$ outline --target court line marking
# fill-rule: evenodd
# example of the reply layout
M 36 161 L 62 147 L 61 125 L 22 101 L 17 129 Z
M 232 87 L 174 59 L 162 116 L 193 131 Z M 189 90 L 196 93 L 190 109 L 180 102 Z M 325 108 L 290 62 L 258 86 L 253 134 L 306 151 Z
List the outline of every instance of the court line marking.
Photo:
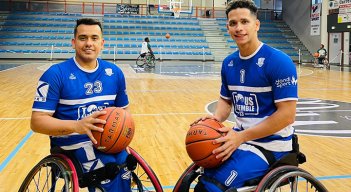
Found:
M 28 139 L 32 136 L 33 132 L 34 131 L 29 131 L 25 137 L 21 140 L 19 144 L 17 144 L 17 145 L 13 151 L 11 151 L 11 152 L 0 165 L 0 173 L 1 173 L 3 169 L 7 166 L 14 157 L 23 146 Z

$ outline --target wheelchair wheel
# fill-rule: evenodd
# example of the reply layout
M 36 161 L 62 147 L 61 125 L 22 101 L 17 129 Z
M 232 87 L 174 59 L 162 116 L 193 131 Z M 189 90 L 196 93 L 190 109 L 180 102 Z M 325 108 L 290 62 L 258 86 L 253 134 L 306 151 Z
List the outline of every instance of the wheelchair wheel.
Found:
M 147 67 L 151 68 L 155 67 L 155 60 L 156 60 L 154 55 L 148 55 L 147 58 Z
M 327 58 L 326 57 L 323 61 L 324 66 L 328 69 L 330 69 L 330 66 Z
M 265 177 L 261 180 L 256 189 L 255 192 L 274 192 L 278 191 L 285 192 L 300 192 L 304 191 L 307 192 L 311 191 L 316 192 L 326 192 L 328 191 L 319 181 L 306 171 L 302 169 L 295 166 L 282 166 L 274 169 L 264 176 Z
M 139 67 L 143 67 L 145 63 L 145 57 L 147 56 L 142 57 L 140 54 L 139 56 L 136 60 L 136 65 Z
M 130 148 L 129 147 L 130 154 L 131 154 L 135 157 L 137 161 L 137 165 L 136 168 L 132 173 L 132 191 L 136 190 L 140 192 L 149 191 L 163 192 L 162 186 L 156 175 L 149 165 L 146 162 L 134 149 Z
M 178 180 L 173 190 L 173 192 L 186 192 L 191 191 L 191 188 L 195 186 L 198 182 L 197 178 L 201 173 L 201 168 L 197 165 L 193 163 L 183 172 L 183 173 L 179 179 Z
M 75 172 L 74 165 L 72 171 L 71 167 L 73 164 L 72 162 L 68 162 L 63 155 L 50 155 L 40 161 L 37 165 L 35 165 L 26 177 L 24 181 L 20 187 L 19 191 L 25 191 L 48 192 L 54 191 L 75 192 L 79 191 L 78 179 Z

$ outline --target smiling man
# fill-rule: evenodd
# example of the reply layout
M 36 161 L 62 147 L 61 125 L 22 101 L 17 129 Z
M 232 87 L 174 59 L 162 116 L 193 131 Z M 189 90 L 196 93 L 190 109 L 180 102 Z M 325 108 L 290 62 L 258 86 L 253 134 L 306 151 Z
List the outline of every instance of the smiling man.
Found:
M 64 150 L 71 150 L 82 165 L 84 172 L 89 172 L 103 167 L 110 162 L 121 164 L 126 161 L 127 153 L 125 150 L 116 154 L 105 154 L 95 149 L 92 144 L 97 142 L 92 135 L 92 131 L 104 131 L 95 125 L 99 123 L 105 124 L 106 122 L 97 118 L 97 117 L 106 113 L 101 110 L 108 107 L 114 106 L 127 109 L 129 103 L 126 91 L 126 84 L 124 75 L 119 67 L 113 64 L 98 58 L 98 56 L 103 47 L 104 42 L 101 24 L 98 20 L 87 18 L 77 20 L 72 41 L 72 46 L 76 52 L 75 57 L 69 59 L 61 63 L 53 65 L 40 77 L 36 93 L 32 110 L 31 125 L 32 130 L 39 133 L 45 134 L 50 136 L 50 140 L 51 148 L 60 148 Z M 113 178 L 107 179 L 101 182 L 102 187 L 107 191 L 131 191 L 130 184 L 130 173 L 127 169 L 123 169 Z M 89 191 L 95 191 L 95 188 L 89 188 Z
M 225 127 L 220 129 L 226 135 L 217 139 L 214 143 L 224 143 L 213 151 L 217 158 L 223 158 L 223 164 L 216 168 L 210 169 L 205 169 L 204 174 L 194 191 L 205 191 L 218 192 L 233 188 L 243 187 L 245 181 L 261 177 L 265 174 L 271 164 L 278 160 L 292 150 L 292 138 L 294 130 L 291 124 L 295 121 L 296 103 L 298 99 L 297 88 L 297 75 L 295 66 L 288 55 L 261 42 L 258 38 L 258 32 L 260 28 L 260 22 L 257 17 L 257 8 L 251 0 L 233 0 L 227 7 L 226 11 L 227 19 L 227 30 L 231 37 L 236 43 L 239 49 L 224 59 L 221 70 L 222 85 L 220 91 L 220 96 L 214 114 L 200 118 L 214 118 L 221 122 L 227 120 L 233 108 L 236 127 Z

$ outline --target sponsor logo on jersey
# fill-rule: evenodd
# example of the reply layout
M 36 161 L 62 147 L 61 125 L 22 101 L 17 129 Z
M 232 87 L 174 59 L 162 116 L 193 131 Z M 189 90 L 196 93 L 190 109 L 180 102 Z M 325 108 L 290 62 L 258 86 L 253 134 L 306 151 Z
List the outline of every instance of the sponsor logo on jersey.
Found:
M 41 81 L 39 81 L 37 86 L 36 93 L 34 100 L 34 101 L 39 102 L 46 102 L 46 100 L 49 88 L 49 84 L 45 82 Z
M 257 97 L 255 94 L 247 93 L 248 94 L 243 93 L 233 92 L 234 109 L 235 113 L 239 116 L 252 115 L 257 115 L 258 113 L 258 108 Z
M 110 76 L 114 74 L 111 68 L 106 68 L 105 70 L 105 74 L 109 76 Z
M 228 65 L 230 67 L 234 66 L 233 65 L 233 60 L 231 60 Z
M 69 79 L 74 80 L 76 79 L 76 77 L 72 72 L 69 77 Z
M 258 58 L 258 62 L 256 64 L 260 67 L 262 67 L 264 63 L 265 59 L 266 58 Z
M 100 111 L 104 109 L 110 104 L 106 103 L 103 103 L 105 104 L 101 106 L 93 105 L 95 104 L 90 105 L 86 106 L 88 105 L 83 105 L 78 107 L 78 116 L 77 120 L 83 119 L 84 118 L 88 116 L 97 111 Z
M 293 75 L 292 77 L 288 77 L 284 79 L 279 79 L 275 81 L 275 83 L 276 87 L 281 88 L 288 86 L 296 86 L 297 84 L 297 77 L 296 79 Z

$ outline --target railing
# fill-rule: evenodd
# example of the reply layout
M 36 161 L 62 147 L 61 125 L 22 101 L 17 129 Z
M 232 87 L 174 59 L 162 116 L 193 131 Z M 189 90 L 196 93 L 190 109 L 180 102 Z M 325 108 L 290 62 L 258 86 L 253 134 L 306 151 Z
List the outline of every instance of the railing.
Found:
M 125 14 L 148 15 L 171 15 L 171 13 L 164 13 L 158 12 L 158 5 L 136 4 L 123 4 L 121 0 L 116 0 L 116 3 L 91 2 L 81 1 L 52 0 L 41 0 L 43 1 L 35 0 L 2 0 L 1 2 L 0 11 L 17 12 L 15 11 L 28 12 L 60 12 L 70 14 L 91 14 L 95 15 L 114 14 L 118 13 Z M 186 6 L 181 6 L 185 10 L 193 9 L 191 13 L 181 13 L 181 17 L 197 17 L 220 18 L 225 18 L 225 8 L 213 7 L 201 7 L 197 6 L 190 8 Z M 271 20 L 275 19 L 275 15 L 273 10 L 265 10 L 261 9 L 259 12 L 259 18 L 266 20 Z

